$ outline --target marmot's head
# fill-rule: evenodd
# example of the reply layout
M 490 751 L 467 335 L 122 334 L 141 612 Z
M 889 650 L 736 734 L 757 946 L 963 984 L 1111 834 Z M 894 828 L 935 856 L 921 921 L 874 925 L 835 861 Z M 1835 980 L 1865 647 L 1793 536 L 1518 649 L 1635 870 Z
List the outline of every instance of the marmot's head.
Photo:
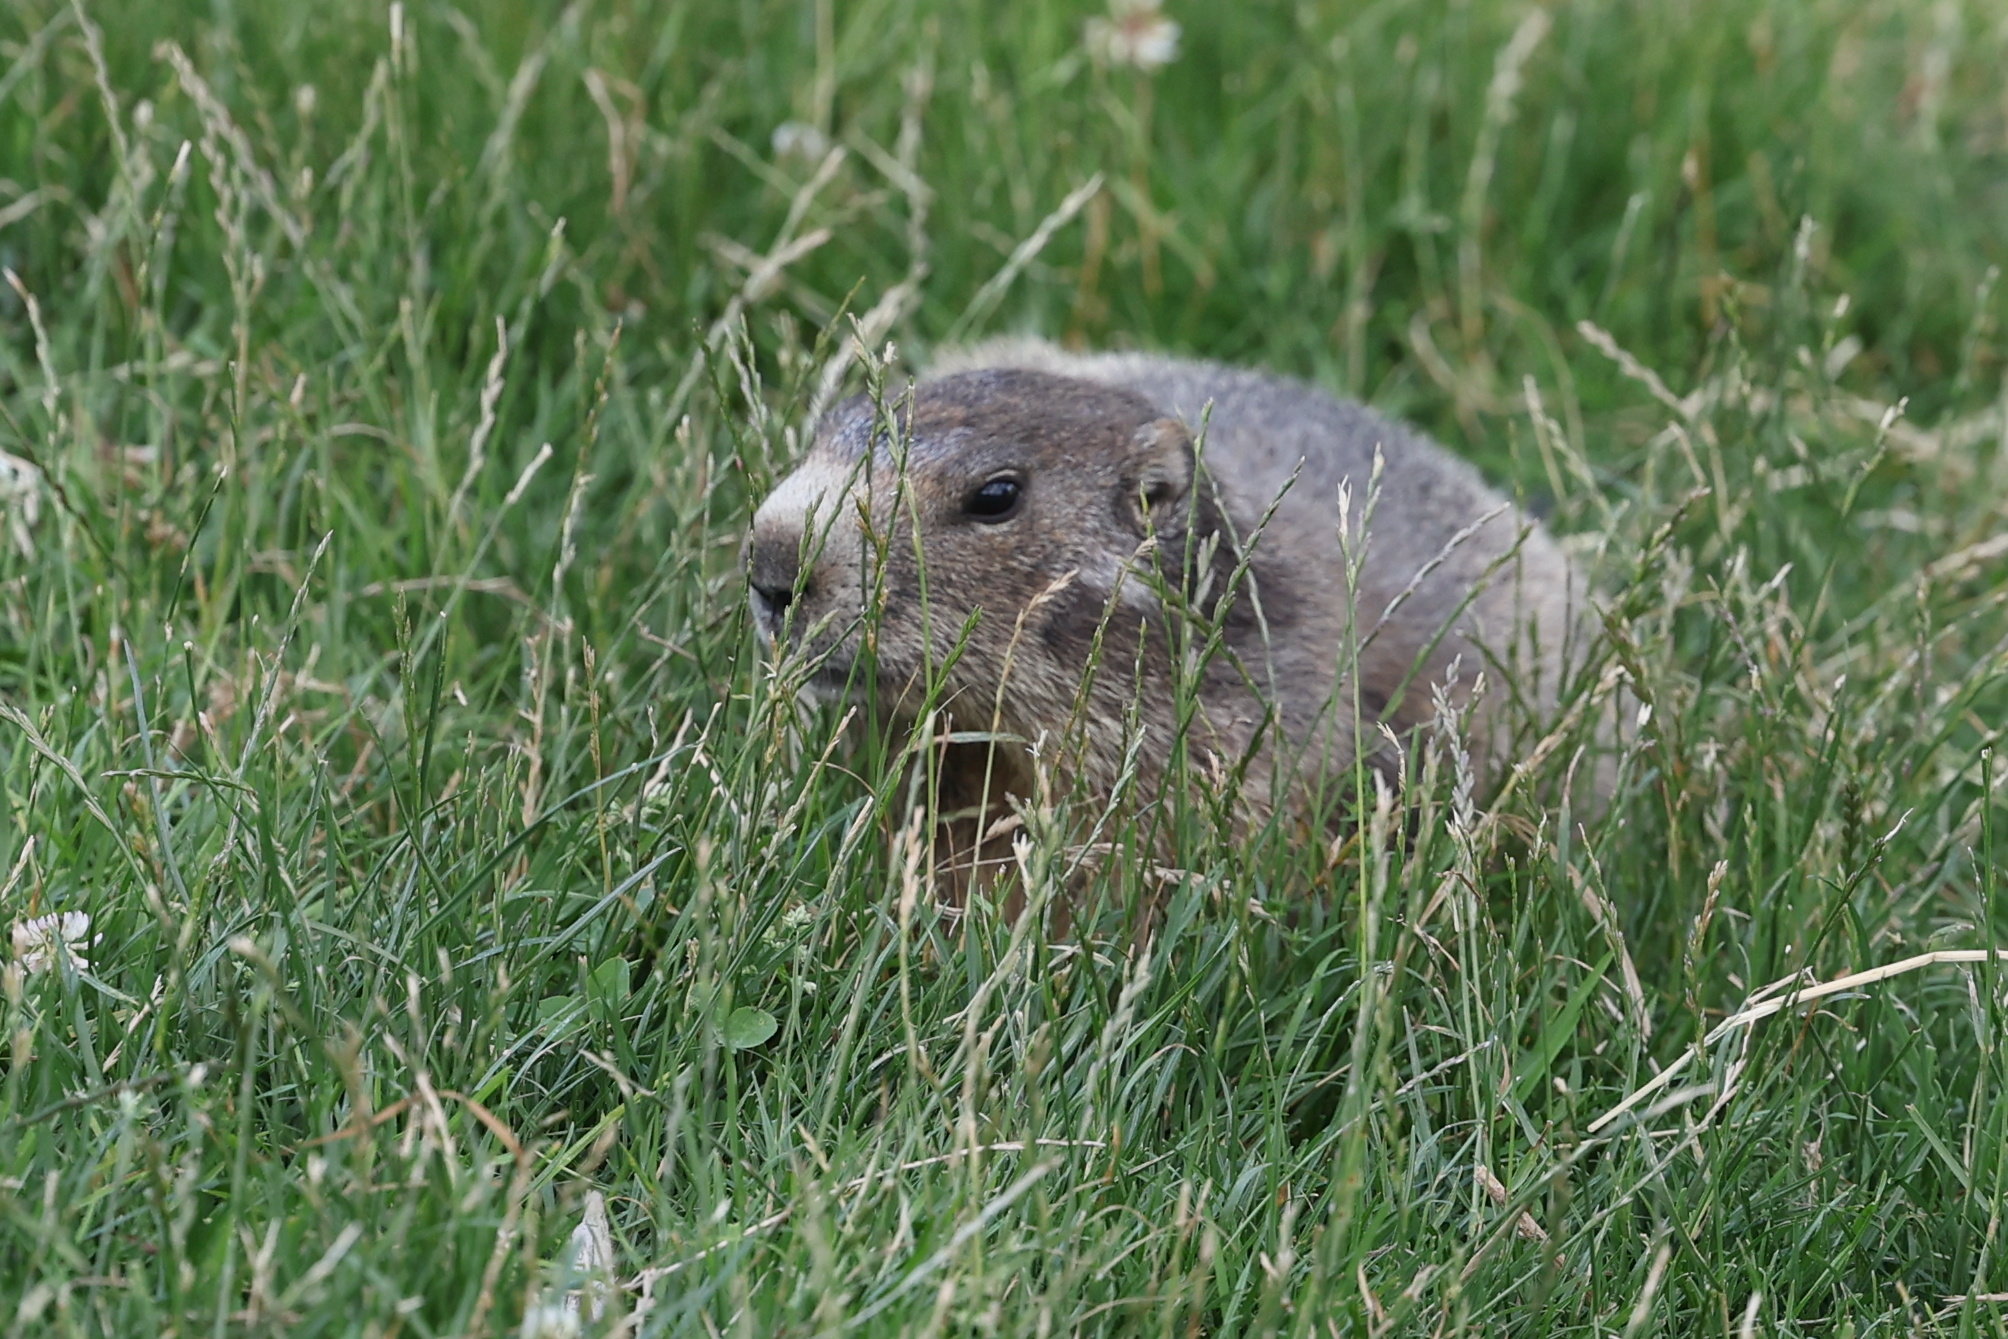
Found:
M 966 716 L 986 723 L 997 700 L 1010 727 L 1036 730 L 1072 703 L 1099 629 L 1133 653 L 1139 624 L 1159 608 L 1154 583 L 1134 568 L 1141 553 L 1159 570 L 1181 571 L 1190 517 L 1195 516 L 1193 442 L 1185 429 L 1132 391 L 1021 368 L 967 372 L 924 384 L 879 416 L 862 396 L 839 405 L 823 417 L 808 455 L 757 509 L 746 555 L 754 616 L 767 639 L 809 656 L 817 688 L 869 692 L 896 716 L 915 713 L 930 675 Z M 1129 667 L 1110 667 L 1125 682 Z

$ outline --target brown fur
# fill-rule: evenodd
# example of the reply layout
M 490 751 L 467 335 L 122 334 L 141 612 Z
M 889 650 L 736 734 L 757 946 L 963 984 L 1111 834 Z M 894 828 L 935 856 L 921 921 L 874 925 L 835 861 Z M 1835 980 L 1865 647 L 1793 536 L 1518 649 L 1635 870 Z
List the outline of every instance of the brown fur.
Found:
M 1155 799 L 1181 742 L 1199 776 L 1240 777 L 1232 808 L 1252 820 L 1302 801 L 1313 777 L 1345 772 L 1359 756 L 1384 774 L 1399 770 L 1379 726 L 1405 739 L 1434 716 L 1436 692 L 1463 706 L 1482 670 L 1490 683 L 1465 736 L 1479 778 L 1490 778 L 1513 731 L 1552 709 L 1565 669 L 1578 663 L 1583 583 L 1553 539 L 1437 444 L 1358 405 L 1267 374 L 1149 355 L 1072 355 L 1038 342 L 1002 341 L 943 356 L 880 423 L 867 402 L 853 399 L 825 414 L 806 459 L 757 512 L 746 556 L 762 630 L 812 658 L 821 690 L 870 691 L 886 726 L 912 725 L 932 672 L 947 729 L 1007 735 L 1004 747 L 952 743 L 941 753 L 941 812 L 963 815 L 936 836 L 955 864 L 1001 856 L 980 835 L 1030 789 L 1039 765 L 1097 799 L 1109 798 L 1133 762 L 1140 800 Z M 1220 651 L 1197 670 L 1197 712 L 1182 735 L 1177 717 L 1178 649 L 1215 637 Z M 1000 473 L 1023 482 L 1019 510 L 997 524 L 964 513 L 971 492 Z M 1347 495 L 1353 563 L 1341 541 L 1340 500 Z

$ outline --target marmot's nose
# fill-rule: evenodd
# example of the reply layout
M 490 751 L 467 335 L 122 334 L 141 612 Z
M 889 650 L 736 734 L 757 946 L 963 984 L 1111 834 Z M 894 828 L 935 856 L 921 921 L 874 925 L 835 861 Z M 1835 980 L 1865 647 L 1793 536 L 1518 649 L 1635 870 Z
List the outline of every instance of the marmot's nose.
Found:
M 777 536 L 756 536 L 748 546 L 747 569 L 756 613 L 769 631 L 777 631 L 798 590 L 803 586 L 798 547 Z
M 758 610 L 764 621 L 771 625 L 778 626 L 793 601 L 794 590 L 792 585 L 765 585 L 755 581 L 752 587 Z

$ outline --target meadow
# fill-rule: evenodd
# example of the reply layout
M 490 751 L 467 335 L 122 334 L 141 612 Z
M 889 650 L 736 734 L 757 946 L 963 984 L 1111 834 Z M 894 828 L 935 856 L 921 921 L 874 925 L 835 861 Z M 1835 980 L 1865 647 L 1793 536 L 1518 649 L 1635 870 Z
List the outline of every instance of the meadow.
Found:
M 1104 8 L 885 0 L 11 1 L 0 21 L 0 741 L 0 1320 L 8 1335 L 1970 1335 L 2008 1332 L 2008 969 L 1976 950 L 2008 945 L 2008 383 L 2008 10 L 1995 0 L 1438 0 Z M 1064 937 L 981 904 L 946 915 L 902 842 L 911 795 L 897 757 L 796 706 L 754 644 L 737 557 L 752 507 L 802 447 L 805 412 L 857 346 L 907 367 L 949 341 L 1007 331 L 1261 363 L 1416 421 L 1548 517 L 1597 574 L 1607 651 L 1587 693 L 1623 685 L 1641 707 L 1607 813 L 1546 805 L 1579 728 L 1480 809 L 1443 773 L 1333 842 L 1229 840 L 1197 799 L 1176 807 L 1172 861 L 1101 861 Z M 1091 818 L 1055 795 L 1026 808 L 1024 878 L 1053 895 Z

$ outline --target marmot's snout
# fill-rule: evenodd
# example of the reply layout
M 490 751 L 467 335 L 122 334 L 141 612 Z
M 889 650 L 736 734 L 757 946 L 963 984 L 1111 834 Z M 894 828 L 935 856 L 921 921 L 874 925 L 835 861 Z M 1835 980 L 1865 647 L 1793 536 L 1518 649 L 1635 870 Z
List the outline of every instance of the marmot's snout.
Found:
M 839 583 L 830 569 L 829 549 L 833 531 L 843 514 L 828 515 L 833 495 L 843 495 L 843 480 L 830 476 L 815 463 L 806 464 L 784 479 L 757 509 L 744 553 L 751 609 L 761 634 L 776 643 L 792 617 L 795 635 L 803 636 Z
M 761 632 L 770 639 L 778 637 L 790 609 L 799 593 L 806 594 L 799 559 L 799 536 L 792 538 L 776 532 L 779 527 L 770 527 L 764 532 L 757 530 L 748 542 L 746 561 L 752 609 Z

